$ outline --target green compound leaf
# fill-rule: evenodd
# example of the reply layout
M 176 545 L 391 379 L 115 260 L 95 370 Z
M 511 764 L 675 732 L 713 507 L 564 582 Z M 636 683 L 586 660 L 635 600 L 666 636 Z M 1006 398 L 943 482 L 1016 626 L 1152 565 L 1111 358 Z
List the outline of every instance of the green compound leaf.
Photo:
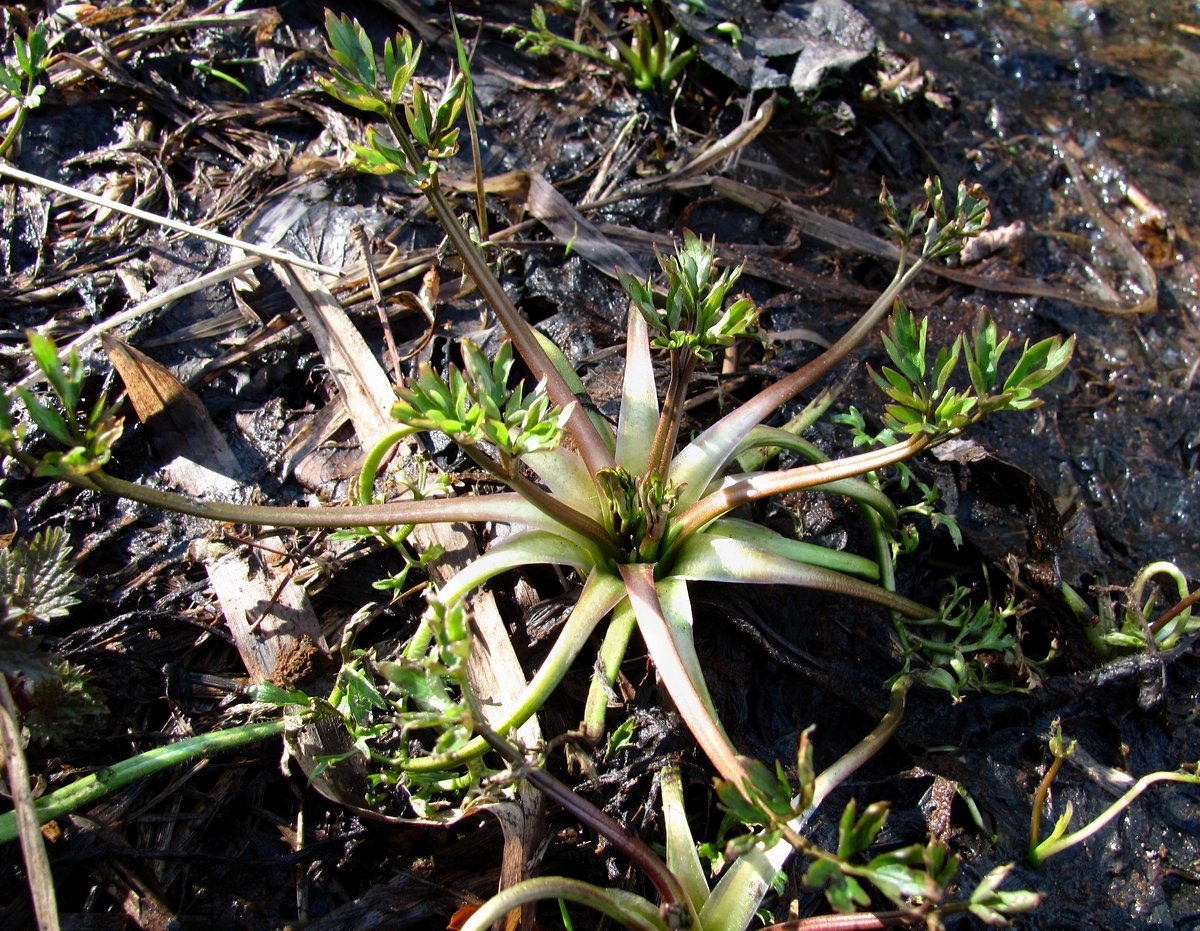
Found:
M 62 415 L 45 404 L 25 389 L 17 386 L 16 390 L 24 405 L 30 417 L 36 425 L 57 442 L 65 446 L 73 446 L 75 438 Z
M 388 708 L 387 703 L 372 681 L 356 663 L 346 663 L 339 673 L 339 685 L 343 696 L 338 710 L 349 719 L 360 726 L 364 726 L 370 721 L 373 710 Z
M 856 803 L 853 799 L 847 804 L 839 823 L 839 833 L 838 856 L 843 859 L 848 859 L 865 850 L 872 844 L 885 823 L 888 812 L 888 804 L 884 802 L 871 803 L 858 817 Z
M 774 826 L 795 816 L 797 812 L 792 802 L 792 789 L 782 765 L 777 762 L 773 770 L 755 758 L 740 756 L 739 760 L 748 778 L 740 787 L 726 781 L 718 781 L 717 786 L 718 797 L 728 812 L 744 824 Z
M 1005 926 L 1009 924 L 1008 917 L 1016 913 L 1025 912 L 1037 907 L 1043 899 L 1042 894 L 1024 890 L 1003 891 L 998 888 L 1005 880 L 1013 869 L 1012 863 L 997 867 L 987 874 L 971 894 L 969 901 L 969 911 L 987 924 L 995 926 Z
M 66 615 L 80 600 L 75 596 L 81 587 L 75 575 L 67 533 L 62 528 L 50 528 L 39 533 L 29 540 L 21 540 L 0 551 L 0 600 L 7 604 L 3 617 L 4 633 L 15 633 L 18 628 L 37 621 L 47 621 Z
M 415 46 L 409 33 L 399 33 L 395 40 L 386 40 L 384 46 L 384 75 L 390 94 L 390 101 L 393 106 L 402 99 L 403 95 L 414 75 L 419 62 L 422 49 L 420 45 Z
M 358 22 L 347 15 L 339 16 L 327 9 L 325 19 L 325 23 L 331 57 L 343 68 L 348 76 L 373 91 L 376 87 L 377 73 L 374 53 L 370 40 L 365 31 Z
M 715 275 L 715 244 L 707 244 L 692 232 L 685 231 L 683 241 L 672 256 L 659 256 L 659 263 L 667 282 L 666 294 L 656 294 L 648 277 L 644 283 L 628 275 L 622 281 L 634 305 L 645 320 L 652 334 L 651 344 L 656 348 L 666 350 L 689 349 L 704 361 L 712 361 L 713 347 L 729 345 L 738 337 L 749 333 L 757 322 L 758 308 L 748 297 L 741 297 L 726 307 L 727 296 L 740 276 L 741 268 L 727 269 Z
M 833 860 L 822 858 L 815 861 L 805 873 L 804 884 L 817 889 L 824 889 L 826 897 L 832 907 L 840 913 L 851 913 L 868 906 L 871 900 L 869 895 L 855 878 L 844 873 L 841 864 Z
M 489 360 L 471 341 L 462 341 L 464 369 L 451 364 L 444 379 L 426 364 L 421 364 L 416 380 L 411 379 L 397 391 L 399 398 L 393 408 L 393 417 L 413 429 L 442 431 L 462 447 L 490 443 L 504 456 L 513 458 L 555 448 L 559 443 L 571 409 L 560 410 L 552 405 L 541 384 L 527 395 L 521 385 L 509 389 L 507 384 L 513 363 L 513 351 L 510 343 L 503 344 L 493 360 Z
M 29 34 L 26 55 L 26 65 L 25 70 L 26 76 L 32 79 L 37 77 L 43 68 L 48 50 L 47 30 L 45 23 L 39 23 Z
M 39 368 L 48 380 L 54 393 L 59 399 L 70 418 L 74 420 L 74 415 L 82 388 L 82 368 L 76 353 L 72 351 L 65 367 L 59 360 L 56 346 L 53 340 L 29 328 L 25 334 L 30 350 Z
M 951 345 L 939 349 L 931 367 L 927 359 L 927 319 L 918 323 L 899 300 L 882 340 L 892 366 L 870 371 L 871 377 L 892 403 L 885 405 L 884 426 L 894 434 L 914 435 L 924 433 L 939 439 L 952 435 L 984 415 L 995 411 L 1028 409 L 1042 403 L 1033 395 L 1064 370 L 1074 350 L 1074 338 L 1052 337 L 1024 349 L 1016 365 L 998 390 L 1000 359 L 1011 337 L 998 338 L 996 326 L 987 313 L 981 313 L 970 336 L 960 334 Z M 951 387 L 951 378 L 965 354 L 971 389 Z

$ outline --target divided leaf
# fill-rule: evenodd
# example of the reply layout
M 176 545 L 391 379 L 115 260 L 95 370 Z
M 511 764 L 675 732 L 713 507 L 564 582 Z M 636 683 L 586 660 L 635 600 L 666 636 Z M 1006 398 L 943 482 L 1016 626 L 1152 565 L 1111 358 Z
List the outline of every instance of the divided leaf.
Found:
M 513 361 L 511 343 L 504 343 L 491 361 L 473 342 L 463 340 L 464 367 L 449 366 L 445 380 L 424 362 L 419 368 L 417 378 L 409 380 L 397 390 L 398 399 L 393 407 L 393 417 L 414 430 L 443 432 L 461 446 L 468 447 L 490 442 L 504 457 L 518 458 L 526 454 L 553 449 L 559 444 L 571 409 L 560 410 L 552 405 L 541 383 L 527 395 L 521 383 L 511 388 L 507 384 Z
M 986 875 L 972 893 L 969 900 L 969 911 L 986 924 L 994 926 L 1008 926 L 1010 915 L 1031 910 L 1039 905 L 1043 898 L 1042 894 L 1025 890 L 1000 891 L 999 887 L 1013 870 L 1013 864 L 1009 863 L 995 868 Z
M 860 817 L 857 813 L 857 803 L 853 799 L 847 804 L 839 823 L 839 840 L 837 854 L 841 859 L 848 859 L 866 850 L 874 841 L 886 821 L 889 805 L 883 801 L 869 804 Z
M 330 54 L 338 64 L 344 68 L 348 75 L 370 88 L 375 89 L 377 74 L 374 53 L 370 40 L 365 31 L 358 22 L 347 15 L 340 16 L 327 9 L 325 19 L 325 24 Z
M 898 300 L 882 341 L 893 366 L 870 372 L 874 381 L 893 403 L 885 405 L 884 425 L 894 433 L 913 435 L 924 433 L 943 440 L 992 411 L 1029 409 L 1041 403 L 1033 394 L 1064 370 L 1073 352 L 1074 338 L 1051 337 L 1023 350 L 1022 355 L 999 389 L 999 363 L 1011 336 L 998 339 L 997 328 L 987 312 L 981 313 L 969 338 L 961 333 L 950 345 L 940 348 L 930 368 L 927 357 L 927 318 L 917 323 L 902 302 Z M 951 377 L 965 353 L 971 389 L 951 388 Z
M 651 343 L 656 349 L 671 350 L 688 349 L 705 361 L 712 361 L 713 347 L 730 345 L 736 337 L 748 334 L 756 324 L 759 308 L 747 296 L 741 296 L 726 307 L 726 298 L 741 274 L 741 268 L 726 269 L 715 275 L 715 243 L 707 244 L 692 232 L 685 231 L 683 241 L 672 256 L 659 256 L 659 263 L 667 282 L 666 294 L 656 294 L 649 278 L 644 283 L 631 276 L 625 276 L 622 282 L 634 305 L 653 334 Z
M 36 621 L 48 621 L 66 614 L 79 601 L 75 594 L 81 589 L 75 574 L 68 537 L 63 528 L 48 528 L 27 541 L 21 540 L 6 548 L 0 549 L 0 597 L 6 605 L 3 617 L 4 631 L 10 634 L 16 633 L 18 629 Z

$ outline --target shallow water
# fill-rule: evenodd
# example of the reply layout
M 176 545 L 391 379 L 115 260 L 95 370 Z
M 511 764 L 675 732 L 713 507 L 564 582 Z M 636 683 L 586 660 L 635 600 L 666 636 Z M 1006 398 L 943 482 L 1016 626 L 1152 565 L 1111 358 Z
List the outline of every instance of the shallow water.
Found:
M 1079 350 L 1072 368 L 1075 381 L 1054 414 L 1069 467 L 1061 463 L 1057 489 L 1043 468 L 1038 477 L 1060 497 L 1082 504 L 1114 566 L 1125 570 L 1157 558 L 1173 559 L 1192 576 L 1200 572 L 1200 534 L 1194 518 L 1200 510 L 1200 281 L 1195 262 L 1200 214 L 1200 3 L 1068 2 L 886 3 L 870 1 L 862 4 L 884 40 L 895 49 L 919 58 L 925 72 L 948 89 L 978 139 L 980 172 L 1015 188 L 988 191 L 1033 226 L 1040 241 L 1023 270 L 1109 290 L 1114 295 L 1136 298 L 1139 292 L 1121 249 L 1097 219 L 1096 209 L 1111 217 L 1153 269 L 1159 293 L 1158 312 L 1123 319 L 1041 300 L 1031 311 L 1079 334 Z M 1096 196 L 1096 207 L 1090 211 L 1078 196 L 1080 180 Z M 1081 172 L 1073 179 L 1061 156 L 1075 159 Z

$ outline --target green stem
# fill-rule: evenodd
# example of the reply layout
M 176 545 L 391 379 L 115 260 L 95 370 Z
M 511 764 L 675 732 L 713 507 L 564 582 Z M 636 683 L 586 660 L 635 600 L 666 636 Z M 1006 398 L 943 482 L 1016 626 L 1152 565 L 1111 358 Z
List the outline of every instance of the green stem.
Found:
M 486 260 L 459 221 L 435 174 L 422 190 L 436 218 L 462 260 L 469 275 L 485 298 L 516 348 L 537 379 L 545 382 L 548 396 L 555 405 L 564 410 L 575 402 L 575 395 L 549 359 L 530 326 L 521 315 L 487 264 Z M 593 477 L 601 469 L 615 465 L 611 452 L 593 423 L 579 404 L 574 404 L 569 421 L 570 432 Z M 414 168 L 423 162 L 406 129 L 394 112 L 388 111 L 386 119 L 405 157 Z
M 1128 594 L 1127 621 L 1132 622 L 1140 615 L 1147 615 L 1151 607 L 1151 601 L 1147 601 L 1139 610 L 1146 586 L 1156 575 L 1165 575 L 1175 582 L 1178 597 L 1183 607 L 1169 612 L 1152 625 L 1147 623 L 1156 645 L 1161 648 L 1173 645 L 1173 640 L 1184 631 L 1187 618 L 1182 620 L 1171 634 L 1160 639 L 1157 637 L 1167 622 L 1190 605 L 1187 579 L 1177 566 L 1168 561 L 1159 561 L 1146 566 L 1135 577 Z
M 767 419 L 773 412 L 801 391 L 828 373 L 865 339 L 891 309 L 896 298 L 924 267 L 927 259 L 919 258 L 905 270 L 906 257 L 902 255 L 898 272 L 884 292 L 847 332 L 817 358 L 764 389 L 711 426 L 675 458 L 671 473 L 672 481 L 686 484 L 682 501 L 686 505 L 697 500 L 712 479 L 724 466 L 732 452 L 750 430 Z
M 597 625 L 624 596 L 624 585 L 614 575 L 593 570 L 567 621 L 543 663 L 514 706 L 507 710 L 504 720 L 495 724 L 494 730 L 503 734 L 519 727 L 539 710 L 564 677 Z M 478 735 L 457 751 L 437 756 L 417 757 L 398 762 L 406 772 L 417 773 L 438 772 L 461 765 L 487 752 L 488 742 Z
M 374 487 L 379 468 L 394 446 L 417 431 L 408 427 L 403 427 L 392 432 L 379 441 L 367 452 L 359 472 L 358 501 L 361 505 L 369 505 L 374 503 Z
M 527 780 L 549 798 L 591 830 L 606 838 L 638 868 L 642 871 L 655 887 L 663 903 L 663 910 L 690 912 L 690 901 L 685 890 L 677 878 L 651 848 L 604 812 L 572 791 L 543 768 L 529 764 L 521 750 L 483 724 L 478 727 L 491 747 L 503 757 L 516 774 Z
M 607 529 L 594 519 L 572 507 L 527 479 L 520 473 L 519 466 L 507 468 L 474 446 L 462 446 L 463 451 L 478 465 L 501 481 L 540 511 L 576 533 L 593 545 L 600 561 L 616 560 L 618 552 Z
M 322 528 L 386 527 L 414 523 L 494 522 L 505 523 L 525 523 L 530 516 L 520 505 L 526 504 L 516 493 L 409 501 L 342 507 L 295 507 L 244 505 L 225 502 L 207 502 L 125 481 L 99 471 L 85 477 L 61 476 L 64 480 L 83 488 L 101 491 L 165 510 L 221 522 L 278 527 Z
M 653 442 L 646 472 L 647 478 L 653 475 L 666 475 L 682 420 L 687 387 L 699 360 L 686 346 L 683 349 L 671 353 L 671 373 L 662 409 Z
M 513 885 L 487 900 L 462 926 L 463 931 L 484 931 L 496 924 L 512 910 L 529 903 L 556 899 L 579 903 L 608 916 L 620 926 L 638 931 L 669 931 L 668 925 L 659 917 L 658 908 L 643 898 L 621 890 L 601 888 L 588 883 L 563 877 L 535 877 Z
M 930 445 L 930 437 L 921 435 L 897 444 L 843 459 L 817 463 L 773 473 L 759 473 L 721 488 L 698 501 L 673 520 L 668 535 L 668 556 L 689 537 L 716 519 L 742 505 L 774 495 L 813 487 L 828 482 L 852 477 L 890 465 L 915 455 Z
M 38 799 L 35 803 L 39 823 L 43 824 L 76 810 L 130 783 L 168 768 L 184 764 L 198 757 L 238 748 L 284 734 L 285 725 L 283 719 L 239 726 L 185 739 L 166 746 L 153 749 L 102 769 Z M 0 815 L 0 844 L 12 841 L 17 835 L 15 811 Z
M 604 732 L 609 698 L 633 633 L 636 628 L 636 617 L 630 604 L 626 600 L 615 609 L 600 648 L 585 707 L 581 730 L 590 740 L 599 740 Z
M 374 486 L 379 468 L 391 451 L 400 441 L 416 432 L 406 427 L 392 432 L 377 443 L 366 455 L 360 471 L 356 498 L 359 505 L 374 505 Z M 408 523 L 392 529 L 380 527 L 375 528 L 376 536 L 389 546 L 400 551 L 407 558 L 407 552 L 404 543 L 414 528 L 414 524 Z
M 613 57 L 599 50 L 548 31 L 539 34 L 540 38 L 550 41 L 568 51 L 581 55 L 620 73 L 628 80 L 632 80 L 632 73 L 624 61 Z
M 4 137 L 0 142 L 0 158 L 3 158 L 14 143 L 16 138 L 24 124 L 28 114 L 28 109 L 22 105 L 18 105 L 17 110 L 13 117 L 8 130 Z
M 1036 866 L 1040 866 L 1048 858 L 1090 838 L 1126 808 L 1152 784 L 1162 781 L 1169 781 L 1200 784 L 1200 775 L 1182 772 L 1155 772 L 1142 777 L 1135 782 L 1133 786 L 1114 802 L 1100 815 L 1080 830 L 1056 839 L 1051 838 L 1033 847 L 1030 852 L 1030 860 Z
M 889 707 L 879 724 L 855 746 L 816 777 L 810 813 L 820 805 L 830 793 L 869 760 L 893 737 L 902 721 L 905 709 L 907 692 L 913 680 L 908 676 L 900 676 L 892 686 Z

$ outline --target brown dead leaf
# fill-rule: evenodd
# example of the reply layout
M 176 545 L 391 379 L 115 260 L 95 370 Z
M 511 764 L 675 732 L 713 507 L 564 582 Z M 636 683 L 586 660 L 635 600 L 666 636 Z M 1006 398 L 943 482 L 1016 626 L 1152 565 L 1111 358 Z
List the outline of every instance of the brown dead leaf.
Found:
M 101 343 L 126 387 L 129 398 L 139 418 L 149 431 L 163 458 L 168 460 L 167 470 L 172 481 L 190 494 L 227 496 L 237 489 L 242 474 L 240 464 L 209 416 L 202 402 L 166 368 L 145 354 L 110 334 L 101 333 Z

